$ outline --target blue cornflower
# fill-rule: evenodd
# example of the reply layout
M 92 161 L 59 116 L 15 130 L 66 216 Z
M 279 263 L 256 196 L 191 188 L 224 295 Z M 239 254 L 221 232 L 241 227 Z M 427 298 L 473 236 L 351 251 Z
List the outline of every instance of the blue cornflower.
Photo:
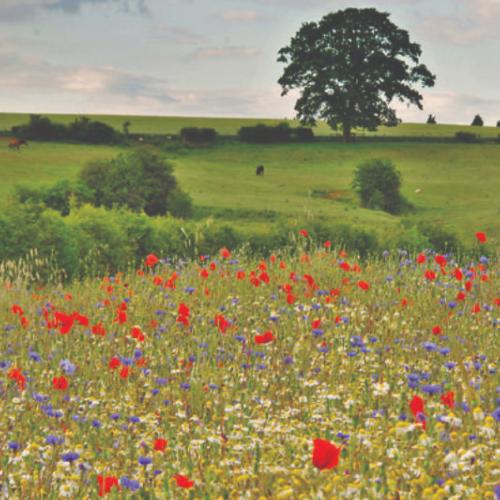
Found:
M 64 359 L 60 362 L 60 366 L 66 374 L 70 375 L 74 374 L 76 370 L 76 366 L 68 360 Z
M 64 443 L 64 439 L 63 437 L 59 437 L 52 435 L 48 435 L 46 438 L 46 443 L 54 446 L 63 444 Z
M 152 459 L 150 457 L 146 457 L 140 456 L 138 460 L 139 464 L 145 466 L 146 466 L 152 463 Z
M 63 461 L 71 463 L 78 459 L 80 456 L 80 454 L 76 452 L 68 452 L 63 454 L 62 453 L 61 457 Z

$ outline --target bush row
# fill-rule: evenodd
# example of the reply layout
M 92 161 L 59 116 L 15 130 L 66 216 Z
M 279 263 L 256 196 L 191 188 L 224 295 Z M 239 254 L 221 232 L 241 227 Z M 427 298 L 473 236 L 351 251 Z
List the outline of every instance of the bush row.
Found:
M 243 127 L 239 129 L 238 136 L 243 142 L 252 143 L 265 143 L 288 142 L 293 140 L 302 141 L 311 141 L 314 137 L 314 133 L 312 129 L 304 127 L 292 128 L 286 123 L 281 123 L 275 126 L 260 124 L 253 126 Z
M 0 263 L 7 260 L 16 260 L 27 254 L 33 249 L 37 249 L 41 258 L 50 260 L 51 266 L 44 265 L 39 279 L 43 281 L 50 267 L 64 270 L 64 276 L 68 279 L 107 274 L 126 269 L 130 266 L 139 266 L 147 254 L 154 253 L 163 257 L 195 258 L 201 255 L 217 255 L 220 248 L 226 246 L 232 249 L 245 248 L 247 252 L 255 256 L 266 256 L 279 249 L 293 252 L 299 249 L 311 249 L 327 240 L 363 257 L 379 252 L 387 248 L 404 248 L 410 251 L 420 251 L 424 248 L 433 248 L 437 251 L 460 253 L 464 251 L 456 236 L 451 232 L 438 226 L 430 224 L 403 228 L 391 243 L 385 238 L 383 247 L 373 232 L 341 224 L 332 225 L 317 221 L 306 224 L 309 234 L 307 238 L 298 235 L 298 228 L 285 223 L 270 225 L 265 229 L 251 232 L 238 226 L 207 219 L 200 221 L 185 221 L 168 216 L 162 217 L 150 217 L 142 213 L 131 212 L 123 208 L 110 210 L 86 205 L 74 209 L 65 217 L 55 211 L 31 204 L 17 204 L 13 202 L 0 213 Z
M 119 142 L 121 139 L 121 135 L 111 127 L 103 123 L 91 120 L 86 117 L 81 117 L 77 118 L 67 126 L 62 124 L 54 123 L 48 118 L 38 115 L 30 115 L 30 120 L 28 124 L 12 127 L 11 131 L 16 136 L 31 140 L 51 141 L 64 140 L 95 144 L 107 144 Z

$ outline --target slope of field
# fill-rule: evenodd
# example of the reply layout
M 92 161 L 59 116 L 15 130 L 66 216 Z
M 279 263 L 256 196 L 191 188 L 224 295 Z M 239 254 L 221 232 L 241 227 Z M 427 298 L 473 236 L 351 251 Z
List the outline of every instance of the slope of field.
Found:
M 175 164 L 175 171 L 181 185 L 193 198 L 199 217 L 210 215 L 242 224 L 265 223 L 281 218 L 305 219 L 316 217 L 335 222 L 343 222 L 376 229 L 380 232 L 391 231 L 398 226 L 400 219 L 382 212 L 361 209 L 351 186 L 353 172 L 358 162 L 371 158 L 387 158 L 392 160 L 403 175 L 403 193 L 416 207 L 416 212 L 408 218 L 444 223 L 456 228 L 463 236 L 478 228 L 492 235 L 500 235 L 500 207 L 498 195 L 500 188 L 500 145 L 475 145 L 400 143 L 351 144 L 329 143 L 256 146 L 229 142 L 210 148 L 180 150 L 164 153 Z M 18 152 L 0 146 L 0 196 L 5 198 L 15 184 L 41 185 L 62 179 L 74 179 L 83 164 L 97 158 L 108 158 L 130 149 L 122 148 L 32 142 L 30 146 Z M 266 169 L 264 177 L 255 176 L 255 166 L 262 163 Z
M 127 121 L 131 123 L 130 132 L 134 133 L 155 134 L 176 134 L 184 127 L 208 127 L 215 128 L 220 135 L 235 135 L 242 126 L 254 125 L 258 123 L 275 124 L 288 120 L 249 118 L 223 118 L 140 116 L 96 115 L 88 115 L 95 119 L 106 123 L 118 130 L 122 131 L 123 123 Z M 405 123 L 395 127 L 380 127 L 376 132 L 358 131 L 358 136 L 407 137 L 453 137 L 457 131 L 465 131 L 474 133 L 484 137 L 497 137 L 500 133 L 500 128 L 490 126 L 480 127 L 473 127 L 466 125 L 432 125 L 409 123 Z M 29 114 L 0 113 L 0 130 L 8 131 L 13 126 L 27 123 L 29 119 Z M 322 136 L 339 135 L 339 132 L 333 131 L 322 121 L 315 129 L 315 135 Z M 46 114 L 50 118 L 56 122 L 67 124 L 74 120 L 77 115 Z M 299 126 L 298 121 L 288 121 L 291 126 Z

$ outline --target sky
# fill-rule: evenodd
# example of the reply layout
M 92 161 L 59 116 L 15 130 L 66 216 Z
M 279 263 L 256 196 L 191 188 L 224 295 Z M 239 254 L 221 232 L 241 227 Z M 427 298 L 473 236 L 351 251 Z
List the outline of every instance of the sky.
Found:
M 284 67 L 277 59 L 278 50 L 288 44 L 303 22 L 318 21 L 327 13 L 348 7 L 373 7 L 390 13 L 392 22 L 409 32 L 412 40 L 420 44 L 423 50 L 421 61 L 438 77 L 433 89 L 422 89 L 424 110 L 397 104 L 398 115 L 406 122 L 423 122 L 430 113 L 436 115 L 438 123 L 469 123 L 478 112 L 487 124 L 495 125 L 500 116 L 500 0 L 298 0 L 0 0 L 0 112 L 209 116 L 262 117 L 284 118 L 294 116 L 295 93 L 282 97 L 278 81 Z

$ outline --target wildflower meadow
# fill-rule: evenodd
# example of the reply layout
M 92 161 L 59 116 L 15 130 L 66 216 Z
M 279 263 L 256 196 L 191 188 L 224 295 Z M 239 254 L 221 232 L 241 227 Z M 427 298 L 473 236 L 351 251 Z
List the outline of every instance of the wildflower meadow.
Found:
M 150 254 L 140 268 L 109 276 L 66 283 L 41 284 L 26 266 L 16 275 L 15 265 L 0 267 L 0 497 L 12 499 L 51 498 L 293 499 L 370 498 L 493 499 L 500 494 L 498 424 L 500 417 L 500 385 L 498 375 L 498 262 L 492 253 L 493 244 L 482 231 L 470 237 L 478 249 L 477 258 L 457 257 L 424 250 L 416 255 L 394 250 L 362 260 L 330 242 L 312 242 L 306 228 L 297 234 L 297 248 L 259 260 L 223 247 L 217 255 L 202 255 L 192 262 Z

